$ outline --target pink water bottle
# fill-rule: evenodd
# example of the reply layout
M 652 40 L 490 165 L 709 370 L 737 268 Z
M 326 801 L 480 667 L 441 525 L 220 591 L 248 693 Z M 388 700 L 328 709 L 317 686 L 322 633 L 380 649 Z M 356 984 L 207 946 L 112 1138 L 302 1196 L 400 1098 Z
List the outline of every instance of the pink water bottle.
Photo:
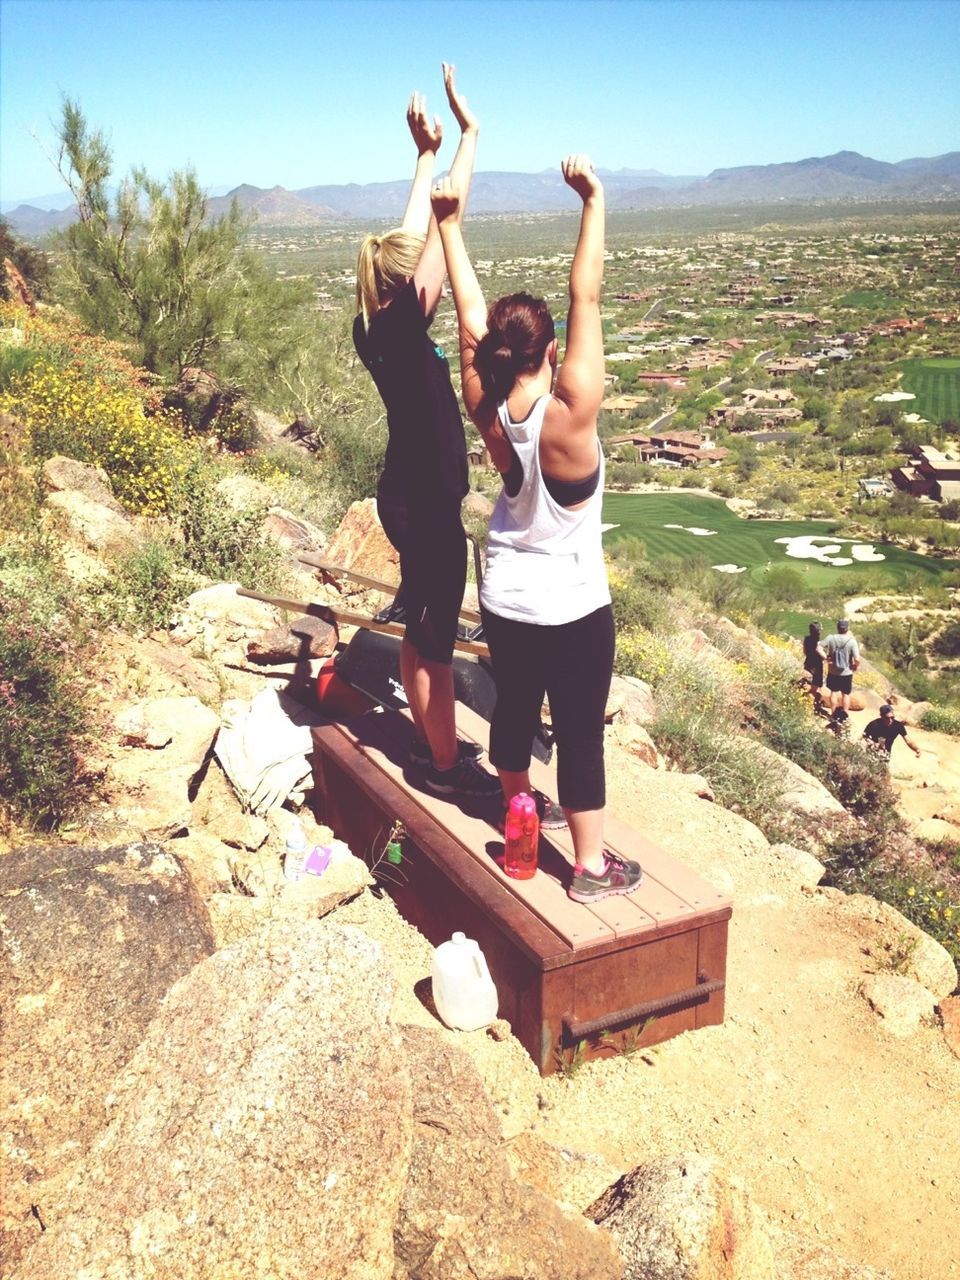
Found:
M 506 817 L 504 830 L 505 840 L 504 872 L 512 878 L 527 879 L 533 876 L 537 868 L 537 856 L 539 832 L 539 820 L 534 798 L 527 793 L 519 793 L 511 799 Z

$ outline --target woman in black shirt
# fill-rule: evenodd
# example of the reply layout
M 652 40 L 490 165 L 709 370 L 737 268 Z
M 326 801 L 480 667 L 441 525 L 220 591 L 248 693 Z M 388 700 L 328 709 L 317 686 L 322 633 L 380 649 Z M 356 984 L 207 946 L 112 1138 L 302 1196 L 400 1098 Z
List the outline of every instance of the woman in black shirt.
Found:
M 466 576 L 466 542 L 459 506 L 468 489 L 466 450 L 462 420 L 444 352 L 428 332 L 441 292 L 445 270 L 442 247 L 429 202 L 434 166 L 442 134 L 438 118 L 430 125 L 423 95 L 412 95 L 406 118 L 419 155 L 401 228 L 381 236 L 367 235 L 360 249 L 357 270 L 357 314 L 352 331 L 357 352 L 373 378 L 387 411 L 388 443 L 377 495 L 378 513 L 387 536 L 400 553 L 403 599 L 407 620 L 400 661 L 401 677 L 418 736 L 411 759 L 426 764 L 425 785 L 437 794 L 499 795 L 499 780 L 478 767 L 470 748 L 456 740 L 452 656 Z M 448 101 L 462 132 L 450 172 L 466 192 L 472 174 L 479 125 L 454 85 L 454 66 L 442 64 Z

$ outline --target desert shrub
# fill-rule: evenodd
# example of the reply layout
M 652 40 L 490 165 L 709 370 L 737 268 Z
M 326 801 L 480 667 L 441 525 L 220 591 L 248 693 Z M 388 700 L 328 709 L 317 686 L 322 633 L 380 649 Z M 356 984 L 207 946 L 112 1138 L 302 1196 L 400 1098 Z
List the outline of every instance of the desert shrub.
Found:
M 186 472 L 179 487 L 176 513 L 183 536 L 183 563 L 187 569 L 217 581 L 233 581 L 250 588 L 267 590 L 281 583 L 283 558 L 279 546 L 263 533 L 262 524 L 265 512 L 262 507 L 236 510 L 216 488 L 218 473 L 209 465 L 195 463 Z
M 167 626 L 172 620 L 179 606 L 198 585 L 196 576 L 186 566 L 183 545 L 171 536 L 156 536 L 114 560 L 109 584 L 99 599 L 101 616 L 130 628 L 152 629 Z
M 921 726 L 925 729 L 945 733 L 954 736 L 960 736 L 960 708 L 940 705 L 941 706 L 932 706 L 925 711 L 921 720 Z
M 1 345 L 0 350 L 0 392 L 7 390 L 14 381 L 25 374 L 35 365 L 43 359 L 42 354 L 34 348 L 26 346 L 8 345 Z
M 17 416 L 27 428 L 30 450 L 39 461 L 59 454 L 102 466 L 110 478 L 118 500 L 135 513 L 151 515 L 169 511 L 190 450 L 176 419 L 164 414 L 146 415 L 140 396 L 132 389 L 112 388 L 91 379 L 76 368 L 59 369 L 43 362 L 32 367 L 0 400 L 0 406 Z
M 932 648 L 938 655 L 951 658 L 960 656 L 960 623 L 950 623 L 933 639 Z
M 88 718 L 72 629 L 62 610 L 64 593 L 49 578 L 42 561 L 10 543 L 0 549 L 0 780 L 0 818 L 8 822 L 11 818 L 46 829 L 54 828 L 82 802 L 88 788 L 81 756 Z

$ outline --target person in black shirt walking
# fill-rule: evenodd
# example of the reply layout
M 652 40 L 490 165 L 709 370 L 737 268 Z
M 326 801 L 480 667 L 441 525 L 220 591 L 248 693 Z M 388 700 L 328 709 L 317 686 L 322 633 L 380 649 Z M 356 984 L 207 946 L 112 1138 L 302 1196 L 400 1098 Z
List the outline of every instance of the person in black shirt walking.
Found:
M 869 747 L 889 761 L 893 744 L 901 736 L 906 744 L 918 758 L 922 752 L 908 737 L 905 724 L 895 718 L 893 707 L 889 704 L 883 704 L 879 710 L 879 717 L 868 723 L 863 733 L 863 738 Z
M 418 736 L 410 760 L 425 766 L 424 785 L 437 794 L 498 795 L 499 781 L 476 764 L 475 748 L 456 739 L 452 655 L 466 578 L 466 538 L 459 514 L 468 487 L 466 450 L 462 418 L 444 352 L 428 332 L 442 289 L 445 267 L 438 229 L 431 212 L 430 195 L 436 154 L 443 134 L 437 117 L 431 125 L 422 93 L 412 94 L 406 120 L 418 152 L 415 173 L 401 228 L 382 235 L 368 235 L 361 245 L 357 267 L 357 310 L 352 337 L 359 357 L 372 376 L 387 411 L 388 442 L 377 494 L 378 515 L 389 539 L 400 553 L 402 602 L 407 623 L 400 656 L 401 678 Z M 460 142 L 450 171 L 465 192 L 469 187 L 476 150 L 478 123 L 454 85 L 454 66 L 442 64 L 448 102 L 461 128 Z
M 810 677 L 810 684 L 815 710 L 819 712 L 822 701 L 822 689 L 824 681 L 824 669 L 825 653 L 820 644 L 821 636 L 821 627 L 819 622 L 810 622 L 807 636 L 803 639 L 804 669 Z

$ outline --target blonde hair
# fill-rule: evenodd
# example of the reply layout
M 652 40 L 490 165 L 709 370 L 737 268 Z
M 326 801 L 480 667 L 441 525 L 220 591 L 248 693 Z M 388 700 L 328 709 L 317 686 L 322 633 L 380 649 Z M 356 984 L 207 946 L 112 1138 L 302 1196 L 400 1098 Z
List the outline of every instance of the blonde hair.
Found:
M 425 237 L 416 235 L 397 229 L 380 236 L 372 234 L 365 237 L 359 252 L 357 264 L 356 305 L 357 311 L 363 314 L 364 324 L 368 328 L 371 319 L 383 303 L 393 297 L 414 274 L 425 246 Z

